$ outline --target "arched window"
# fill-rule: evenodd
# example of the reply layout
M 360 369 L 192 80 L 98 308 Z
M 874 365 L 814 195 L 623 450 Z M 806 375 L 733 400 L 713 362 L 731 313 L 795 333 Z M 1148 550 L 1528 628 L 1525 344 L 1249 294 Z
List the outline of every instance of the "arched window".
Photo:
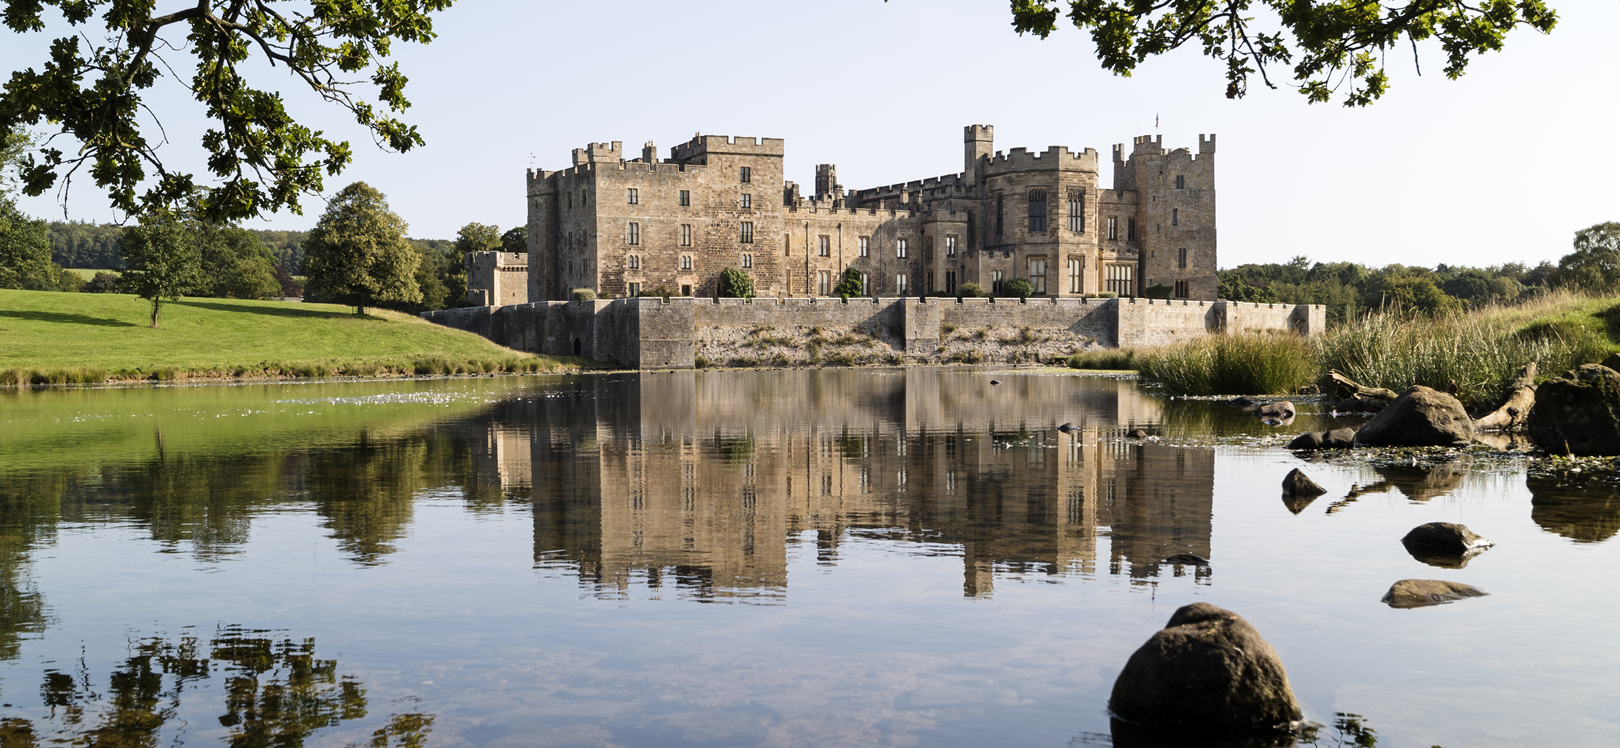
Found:
M 1042 190 L 1031 190 L 1028 195 L 1028 224 L 1030 232 L 1046 232 L 1047 206 L 1046 192 Z

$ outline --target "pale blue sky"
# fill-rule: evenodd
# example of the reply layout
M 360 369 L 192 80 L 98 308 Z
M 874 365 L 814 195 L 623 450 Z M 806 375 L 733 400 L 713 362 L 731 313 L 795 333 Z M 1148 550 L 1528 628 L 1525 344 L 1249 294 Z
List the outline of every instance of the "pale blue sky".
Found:
M 1188 49 L 1145 64 L 1128 80 L 1099 68 L 1088 38 L 1070 28 L 1042 41 L 1013 33 L 1007 3 L 996 0 L 827 0 L 809 3 L 605 0 L 592 3 L 463 1 L 437 19 L 438 42 L 398 50 L 414 106 L 405 116 L 420 127 L 428 145 L 405 155 L 381 153 L 345 118 L 287 85 L 294 112 L 355 145 L 355 165 L 327 185 L 328 193 L 361 179 L 384 191 L 417 237 L 448 238 L 469 220 L 509 227 L 524 223 L 524 169 L 567 167 L 570 150 L 591 141 L 621 140 L 632 153 L 653 139 L 663 155 L 696 132 L 786 138 L 788 178 L 812 186 L 815 163 L 836 162 L 842 184 L 855 189 L 960 171 L 963 124 L 995 124 L 997 148 L 1093 147 L 1106 157 L 1110 146 L 1153 131 L 1157 112 L 1166 147 L 1196 147 L 1198 133 L 1217 133 L 1220 264 L 1283 261 L 1301 253 L 1315 260 L 1426 265 L 1553 261 L 1568 251 L 1574 230 L 1620 217 L 1620 141 L 1615 134 L 1620 3 L 1556 1 L 1562 20 L 1551 36 L 1522 29 L 1509 37 L 1506 51 L 1477 59 L 1459 82 L 1444 79 L 1438 47 L 1424 48 L 1422 78 L 1414 75 L 1409 51 L 1391 58 L 1393 89 L 1368 110 L 1308 104 L 1293 88 L 1252 86 L 1248 99 L 1226 100 L 1221 66 Z M 164 81 L 151 100 L 170 136 L 165 158 L 200 168 L 200 112 L 175 81 Z M 0 61 L 7 70 L 40 64 L 51 34 L 19 36 L 0 29 Z M 114 220 L 99 189 L 82 178 L 71 192 L 67 215 L 79 220 Z M 304 216 L 282 214 L 249 226 L 304 229 L 314 224 L 324 203 L 308 198 Z M 22 202 L 35 216 L 62 217 L 55 195 Z M 278 69 L 262 81 L 285 80 Z

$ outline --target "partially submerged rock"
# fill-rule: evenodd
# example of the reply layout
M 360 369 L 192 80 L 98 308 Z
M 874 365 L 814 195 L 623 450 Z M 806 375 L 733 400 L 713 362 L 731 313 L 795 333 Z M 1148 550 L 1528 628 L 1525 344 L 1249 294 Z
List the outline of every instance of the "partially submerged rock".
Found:
M 1301 470 L 1296 468 L 1287 475 L 1282 484 L 1284 497 L 1305 498 L 1313 498 L 1326 493 L 1327 491 L 1311 479 Z
M 1352 447 L 1356 430 L 1348 428 L 1341 428 L 1323 432 L 1306 432 L 1297 437 L 1287 445 L 1288 449 L 1298 451 L 1307 451 L 1323 449 L 1347 449 Z
M 1316 450 L 1322 448 L 1323 432 L 1307 432 L 1298 436 L 1287 445 L 1287 449 L 1299 451 Z
M 1227 405 L 1246 411 L 1251 411 L 1257 409 L 1261 403 L 1256 399 L 1246 396 L 1241 396 L 1228 401 Z
M 1284 420 L 1292 418 L 1296 415 L 1296 407 L 1289 401 L 1278 401 L 1265 404 L 1256 409 L 1256 415 L 1263 420 Z
M 1407 579 L 1396 582 L 1380 601 L 1393 608 L 1409 608 L 1433 606 L 1448 603 L 1466 598 L 1484 596 L 1489 594 L 1478 588 L 1461 583 L 1438 580 Z
M 1603 365 L 1587 364 L 1558 378 L 1547 380 L 1537 388 L 1535 404 L 1527 418 L 1530 436 L 1539 447 L 1551 453 L 1583 456 L 1606 455 L 1620 455 L 1620 373 Z
M 1416 546 L 1459 555 L 1472 550 L 1490 547 L 1494 543 L 1471 531 L 1465 525 L 1443 522 L 1431 522 L 1419 526 L 1410 531 L 1401 541 L 1409 547 Z
M 1161 730 L 1200 733 L 1261 733 L 1283 731 L 1302 714 L 1277 653 L 1242 616 L 1207 603 L 1197 603 L 1177 609 L 1167 624 L 1131 656 L 1115 682 L 1108 707 L 1114 716 L 1124 721 Z
M 1431 522 L 1416 527 L 1402 539 L 1402 543 L 1410 554 L 1418 561 L 1441 568 L 1464 568 L 1472 557 L 1492 546 L 1492 542 L 1474 533 L 1464 525 L 1444 522 Z
M 1134 439 L 1147 439 L 1150 435 L 1147 430 L 1140 428 L 1135 428 L 1126 433 L 1128 437 Z
M 1195 554 L 1187 553 L 1178 553 L 1162 559 L 1160 563 L 1179 565 L 1208 566 L 1209 560 Z
M 1324 433 L 1322 441 L 1322 449 L 1348 449 L 1354 447 L 1354 441 L 1357 431 L 1351 428 L 1340 428 L 1330 430 Z
M 1059 432 L 1069 433 L 1078 429 L 1071 422 L 1066 422 L 1056 428 Z
M 1439 447 L 1465 447 L 1471 442 L 1473 434 L 1472 422 L 1462 405 L 1455 397 L 1417 384 L 1409 389 L 1357 431 L 1354 441 L 1356 446 Z

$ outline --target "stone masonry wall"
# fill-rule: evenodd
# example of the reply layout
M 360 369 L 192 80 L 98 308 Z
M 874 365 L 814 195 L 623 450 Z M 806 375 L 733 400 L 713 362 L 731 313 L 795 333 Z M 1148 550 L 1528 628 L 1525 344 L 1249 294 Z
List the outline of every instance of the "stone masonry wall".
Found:
M 532 303 L 502 307 L 478 307 L 423 313 L 426 320 L 479 334 L 502 346 L 542 354 L 583 356 L 635 368 L 688 368 L 699 365 L 744 366 L 844 365 L 926 363 L 1045 362 L 1087 349 L 1160 346 L 1223 330 L 1234 332 L 1289 331 L 1307 335 L 1319 334 L 1325 328 L 1325 307 L 1145 299 L 975 299 L 863 298 L 709 299 L 644 297 L 609 301 Z

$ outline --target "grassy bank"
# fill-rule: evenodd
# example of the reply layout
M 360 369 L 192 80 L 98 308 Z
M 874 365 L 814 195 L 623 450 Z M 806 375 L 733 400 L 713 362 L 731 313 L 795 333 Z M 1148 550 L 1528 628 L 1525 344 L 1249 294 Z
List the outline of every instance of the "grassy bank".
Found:
M 434 325 L 409 314 L 372 309 L 366 317 L 355 317 L 350 308 L 334 305 L 215 299 L 184 299 L 164 305 L 160 329 L 149 328 L 150 305 L 142 299 L 127 294 L 81 294 L 0 290 L 0 385 L 86 383 L 114 380 L 169 380 L 199 378 L 382 376 L 545 371 L 601 366 L 582 358 L 537 356 L 499 347 L 476 335 Z
M 1525 304 L 1507 307 L 1485 307 L 1470 312 L 1431 317 L 1375 313 L 1308 340 L 1288 335 L 1245 335 L 1217 336 L 1138 355 L 1142 375 L 1162 382 L 1171 393 L 1192 395 L 1289 394 L 1313 382 L 1324 384 L 1327 371 L 1336 370 L 1361 384 L 1401 391 L 1415 384 L 1451 392 L 1471 408 L 1494 406 L 1518 368 L 1534 360 L 1543 380 L 1585 363 L 1593 363 L 1620 349 L 1620 299 L 1595 299 L 1569 294 L 1551 294 Z

